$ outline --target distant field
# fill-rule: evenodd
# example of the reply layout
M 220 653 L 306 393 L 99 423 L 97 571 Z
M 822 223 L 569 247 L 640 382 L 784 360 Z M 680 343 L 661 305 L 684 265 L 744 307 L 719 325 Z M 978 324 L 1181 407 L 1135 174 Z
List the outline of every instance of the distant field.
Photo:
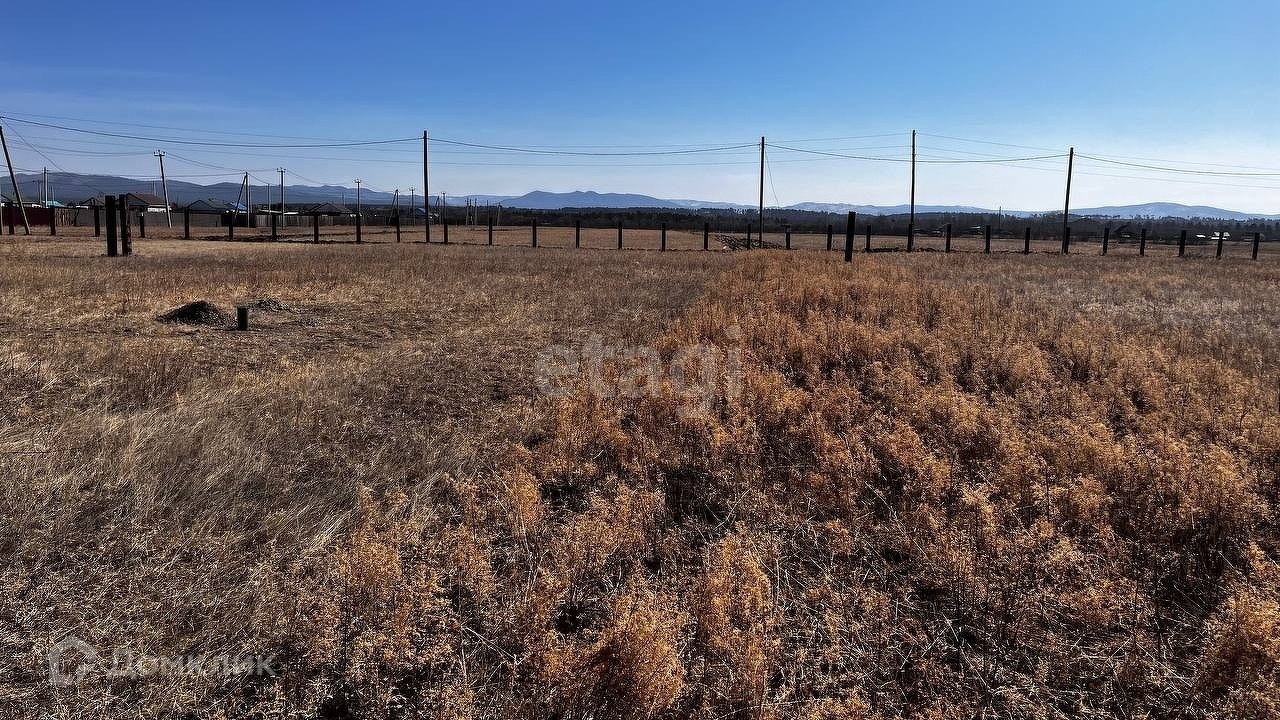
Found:
M 1064 259 L 1046 242 L 1029 258 L 1006 240 L 982 256 L 980 238 L 956 238 L 957 254 L 884 252 L 842 263 L 840 253 L 798 252 L 570 252 L 573 229 L 539 227 L 539 249 L 528 248 L 529 228 L 499 228 L 489 249 L 484 228 L 450 228 L 450 246 L 411 243 L 423 230 L 407 228 L 401 245 L 381 227 L 368 245 L 191 241 L 135 238 L 133 257 L 109 259 L 81 227 L 61 238 L 0 236 L 0 554 L 0 717 L 753 717 L 1275 717 L 1280 707 L 1280 256 L 1252 262 L 1237 244 L 1221 262 L 1123 246 L 1105 259 L 1088 243 Z M 274 656 L 279 676 L 162 675 L 49 684 L 48 650 L 70 633 L 110 657 L 113 648 L 158 658 L 206 652 Z M 580 359 L 557 398 L 545 393 L 542 362 L 551 346 Z M 198 299 L 224 314 L 165 321 L 163 313 Z M 616 229 L 583 230 L 584 248 L 616 248 Z M 656 250 L 659 232 L 626 230 L 626 247 Z M 671 232 L 670 250 L 701 250 L 702 233 Z M 600 377 L 588 377 L 590 347 L 613 348 Z M 640 357 L 661 362 L 662 373 L 626 380 Z M 826 235 L 793 235 L 796 249 L 821 250 Z M 250 306 L 250 332 L 232 330 L 237 305 Z

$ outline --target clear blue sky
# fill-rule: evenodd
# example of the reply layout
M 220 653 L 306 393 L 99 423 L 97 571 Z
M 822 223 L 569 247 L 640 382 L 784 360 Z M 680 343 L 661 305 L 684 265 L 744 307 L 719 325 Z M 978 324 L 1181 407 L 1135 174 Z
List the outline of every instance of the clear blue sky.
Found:
M 701 2 L 568 2 L 461 4 L 179 3 L 79 4 L 78 9 L 21 2 L 6 10 L 0 61 L 0 115 L 127 134 L 244 142 L 289 142 L 250 134 L 336 139 L 434 137 L 503 146 L 634 146 L 719 145 L 769 141 L 805 149 L 905 160 L 912 128 L 932 135 L 920 137 L 922 159 L 1018 157 L 1077 152 L 1146 164 L 1235 172 L 1280 168 L 1276 129 L 1280 124 L 1280 3 L 1270 0 L 1207 2 Z M 751 149 L 682 156 L 568 156 L 491 153 L 432 144 L 432 190 L 452 195 L 586 189 L 753 203 L 758 189 L 757 158 Z M 166 149 L 172 176 L 213 175 L 222 167 L 248 170 L 266 180 L 277 165 L 290 169 L 289 183 L 365 181 L 385 191 L 422 184 L 415 143 L 359 149 L 219 150 L 77 134 L 7 122 L 66 170 L 149 176 L 157 172 L 151 150 Z M 1179 175 L 1080 160 L 1074 193 L 1075 206 L 1168 200 L 1280 213 L 1280 177 Z M 908 199 L 907 164 L 834 158 L 770 149 L 769 204 L 814 201 L 896 204 Z M 1018 165 L 921 165 L 918 202 L 1038 209 L 1060 207 L 1065 159 Z M 15 165 L 39 169 L 50 162 L 11 136 Z

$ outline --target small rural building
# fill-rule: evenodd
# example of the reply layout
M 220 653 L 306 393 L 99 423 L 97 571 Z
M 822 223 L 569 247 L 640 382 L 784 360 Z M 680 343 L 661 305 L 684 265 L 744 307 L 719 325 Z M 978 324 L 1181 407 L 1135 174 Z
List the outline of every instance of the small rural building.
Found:
M 161 198 L 147 193 L 129 193 L 124 196 L 124 201 L 129 209 L 134 211 L 155 212 L 165 212 L 168 208 L 165 201 Z

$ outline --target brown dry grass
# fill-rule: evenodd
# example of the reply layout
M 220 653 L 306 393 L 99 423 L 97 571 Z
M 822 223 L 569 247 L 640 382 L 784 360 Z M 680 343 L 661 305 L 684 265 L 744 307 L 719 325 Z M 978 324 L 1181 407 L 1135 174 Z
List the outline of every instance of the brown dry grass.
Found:
M 879 255 L 846 265 L 824 254 L 574 253 L 485 248 L 244 246 L 172 243 L 111 266 L 77 243 L 5 246 L 0 316 L 6 329 L 0 460 L 3 476 L 1 640 L 8 668 L 0 708 L 71 716 L 642 717 L 1144 716 L 1275 718 L 1280 687 L 1280 415 L 1275 388 L 1277 272 L 1266 263 L 999 256 Z M 580 340 L 592 330 L 626 343 L 651 341 L 667 356 L 693 344 L 737 348 L 744 360 L 741 394 L 718 391 L 709 416 L 687 416 L 679 396 L 531 398 L 530 356 L 538 346 Z M 61 691 L 44 682 L 44 650 L 70 631 L 98 645 L 162 654 L 221 648 L 278 655 L 284 670 L 278 679 L 89 682 Z M 288 309 L 256 313 L 253 334 L 155 324 L 155 313 L 196 296 L 226 305 L 270 296 Z M 681 312 L 714 274 L 705 296 Z

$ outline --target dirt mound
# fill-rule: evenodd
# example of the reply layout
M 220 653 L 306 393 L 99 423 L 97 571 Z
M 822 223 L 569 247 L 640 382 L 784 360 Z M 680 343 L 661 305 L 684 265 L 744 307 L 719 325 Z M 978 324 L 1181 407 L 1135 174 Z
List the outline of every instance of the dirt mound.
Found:
M 200 325 L 225 325 L 228 321 L 228 314 L 214 304 L 204 300 L 197 300 L 172 309 L 158 315 L 157 319 L 162 322 L 178 323 Z
M 247 303 L 247 306 L 259 310 L 266 312 L 282 312 L 288 310 L 288 307 L 278 299 L 274 298 L 263 298 Z

